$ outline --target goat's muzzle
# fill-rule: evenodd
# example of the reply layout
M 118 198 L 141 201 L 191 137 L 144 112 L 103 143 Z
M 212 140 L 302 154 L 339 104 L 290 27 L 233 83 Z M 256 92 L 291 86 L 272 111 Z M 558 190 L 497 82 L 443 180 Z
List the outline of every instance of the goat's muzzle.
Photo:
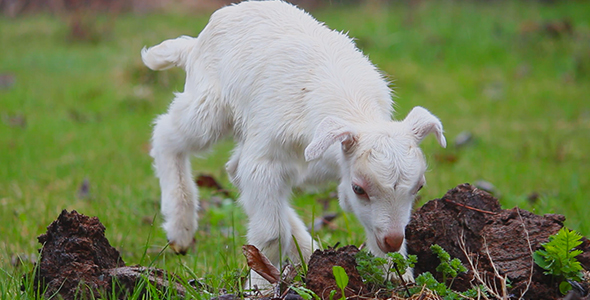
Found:
M 400 233 L 391 233 L 386 235 L 383 239 L 384 240 L 379 241 L 378 245 L 381 250 L 386 253 L 399 251 L 404 241 L 404 235 Z

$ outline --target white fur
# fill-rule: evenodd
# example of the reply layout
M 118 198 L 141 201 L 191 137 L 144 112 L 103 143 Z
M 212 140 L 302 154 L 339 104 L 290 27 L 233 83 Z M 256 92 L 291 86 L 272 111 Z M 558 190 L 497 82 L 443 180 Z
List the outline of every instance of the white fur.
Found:
M 424 108 L 415 107 L 403 121 L 392 121 L 393 103 L 387 81 L 346 35 L 329 29 L 298 8 L 280 1 L 251 1 L 223 8 L 214 13 L 205 29 L 195 38 L 183 36 L 141 51 L 143 60 L 148 67 L 158 70 L 178 65 L 186 70 L 187 76 L 184 92 L 177 94 L 167 113 L 158 117 L 155 123 L 152 152 L 162 191 L 162 210 L 165 220 L 164 227 L 173 250 L 183 253 L 190 247 L 197 227 L 198 193 L 192 178 L 189 157 L 194 152 L 204 151 L 224 136 L 232 133 L 237 145 L 226 167 L 233 183 L 240 189 L 239 201 L 249 217 L 248 242 L 262 250 L 276 266 L 287 257 L 298 262 L 297 250 L 292 239 L 296 238 L 306 260 L 313 250 L 312 240 L 303 223 L 288 203 L 293 186 L 330 179 L 341 181 L 338 190 L 341 206 L 357 216 L 366 229 L 368 247 L 374 254 L 382 256 L 389 250 L 401 246 L 399 252 L 406 252 L 403 242 L 404 230 L 409 220 L 415 194 L 424 181 L 425 161 L 418 145 L 427 134 L 434 133 L 442 147 L 446 146 L 441 122 Z M 352 183 L 362 186 L 368 194 L 359 196 L 352 191 Z

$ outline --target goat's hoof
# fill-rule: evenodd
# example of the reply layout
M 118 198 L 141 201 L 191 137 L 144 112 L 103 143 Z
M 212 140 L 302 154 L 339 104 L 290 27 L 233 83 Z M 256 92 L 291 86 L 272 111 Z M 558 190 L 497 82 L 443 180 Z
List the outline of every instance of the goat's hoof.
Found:
M 184 255 L 186 255 L 188 250 L 187 248 L 182 248 L 175 245 L 177 244 L 171 243 L 169 245 L 172 250 L 177 254 Z
M 185 246 L 181 246 L 176 244 L 175 242 L 170 242 L 169 240 L 169 246 L 176 254 L 185 255 L 187 254 L 189 248 L 195 244 L 195 239 L 193 238 L 192 242 L 189 244 Z

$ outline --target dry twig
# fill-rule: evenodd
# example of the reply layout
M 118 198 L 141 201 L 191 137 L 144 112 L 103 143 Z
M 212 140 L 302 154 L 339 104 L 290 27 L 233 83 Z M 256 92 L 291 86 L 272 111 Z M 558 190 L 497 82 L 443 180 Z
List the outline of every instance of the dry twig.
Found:
M 470 254 L 466 248 L 464 234 L 462 231 L 461 236 L 459 242 L 459 246 L 466 258 L 473 272 L 475 280 L 485 287 L 486 291 L 491 294 L 494 298 L 499 299 L 506 300 L 508 299 L 507 292 L 503 289 L 501 294 L 498 290 L 494 280 L 493 288 L 483 273 L 482 275 L 478 270 L 478 260 L 474 262 L 474 261 Z M 488 256 L 496 274 L 497 272 L 488 251 Z M 486 293 L 481 293 L 479 296 L 483 297 L 483 299 L 490 299 L 484 294 Z M 505 278 L 500 276 L 500 280 L 503 280 L 503 286 L 506 287 Z M 476 285 L 475 288 L 479 289 Z M 487 243 L 486 245 L 486 251 L 487 249 Z M 485 238 L 484 241 L 485 244 Z
M 508 299 L 507 284 L 507 279 L 506 281 L 507 276 L 501 276 L 498 271 L 494 263 L 489 251 L 487 244 L 487 242 L 484 235 L 483 240 L 484 238 L 484 243 L 485 250 L 491 265 L 494 272 L 494 277 L 498 279 L 500 281 L 502 292 L 501 297 L 498 297 L 498 299 Z M 496 280 L 493 281 L 494 285 L 494 290 L 497 292 Z
M 522 292 L 520 298 L 519 296 L 519 300 L 522 299 L 528 290 L 532 281 L 533 273 L 534 269 L 534 265 L 533 252 L 530 240 L 529 233 L 526 227 L 523 219 L 520 213 L 520 209 L 517 208 L 518 215 L 520 220 L 522 224 L 523 229 L 526 236 L 527 243 L 529 248 L 531 260 L 531 264 L 529 278 L 527 282 L 525 290 Z
M 487 214 L 496 215 L 497 215 L 497 213 L 484 210 L 473 207 L 460 203 L 458 203 L 448 199 L 443 199 L 445 202 L 471 210 Z

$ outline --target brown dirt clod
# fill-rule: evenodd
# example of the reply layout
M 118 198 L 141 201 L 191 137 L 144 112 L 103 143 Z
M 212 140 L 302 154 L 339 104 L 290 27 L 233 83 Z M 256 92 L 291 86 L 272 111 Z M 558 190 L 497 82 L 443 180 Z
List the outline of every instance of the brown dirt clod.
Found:
M 342 266 L 349 278 L 349 282 L 345 292 L 346 299 L 355 299 L 355 296 L 360 295 L 367 290 L 359 273 L 356 268 L 356 261 L 355 256 L 359 251 L 357 247 L 351 245 L 336 249 L 328 249 L 324 251 L 316 250 L 311 257 L 308 266 L 308 272 L 306 278 L 306 286 L 315 293 L 322 299 L 329 299 L 332 290 L 337 291 L 332 299 L 341 299 L 341 294 L 340 289 L 337 285 L 333 273 L 333 266 Z
M 429 270 L 440 281 L 443 277 L 435 270 L 440 262 L 430 249 L 431 244 L 438 244 L 453 257 L 459 258 L 469 270 L 454 281 L 452 288 L 460 291 L 464 291 L 479 283 L 474 279 L 474 272 L 478 272 L 492 286 L 500 287 L 500 282 L 494 274 L 494 267 L 500 276 L 509 278 L 510 283 L 507 293 L 518 298 L 525 292 L 523 299 L 560 299 L 557 283 L 551 281 L 551 277 L 543 274 L 543 270 L 533 263 L 531 252 L 541 248 L 541 244 L 548 242 L 548 237 L 558 232 L 563 226 L 565 216 L 550 214 L 540 216 L 518 208 L 508 209 L 501 209 L 498 200 L 489 194 L 468 184 L 462 184 L 448 191 L 442 198 L 430 201 L 416 211 L 406 229 L 406 233 L 408 253 L 418 255 L 418 262 L 415 268 L 415 275 Z M 577 258 L 587 270 L 589 266 L 590 247 L 586 238 L 579 248 L 586 252 Z M 476 271 L 470 268 L 465 251 L 476 267 Z
M 459 258 L 468 270 L 453 281 L 452 290 L 464 291 L 480 283 L 473 274 L 478 274 L 491 287 L 507 298 L 539 299 L 561 299 L 557 282 L 543 274 L 543 270 L 534 264 L 531 254 L 563 227 L 564 216 L 552 214 L 541 216 L 517 208 L 502 209 L 497 199 L 488 193 L 468 184 L 462 184 L 448 191 L 442 198 L 429 201 L 414 213 L 406 229 L 407 253 L 418 255 L 418 262 L 413 270 L 415 275 L 428 271 L 442 282 L 442 277 L 436 269 L 440 262 L 430 249 L 431 245 L 438 244 L 453 257 Z M 112 295 L 113 289 L 119 299 L 123 299 L 145 278 L 159 290 L 167 290 L 179 296 L 185 295 L 186 291 L 175 275 L 159 269 L 136 266 L 126 267 L 118 251 L 110 245 L 104 234 L 105 228 L 96 217 L 90 217 L 64 210 L 38 239 L 43 246 L 35 275 L 34 288 L 46 295 L 58 294 L 64 299 L 100 298 L 104 294 Z M 341 248 L 315 252 L 309 260 L 306 286 L 323 299 L 329 299 L 331 291 L 337 291 L 331 298 L 341 299 L 340 290 L 335 281 L 332 266 L 342 266 L 350 279 L 344 295 L 350 299 L 366 298 L 367 289 L 356 268 L 355 254 L 360 250 L 354 246 L 346 246 Z M 579 247 L 583 252 L 577 258 L 586 271 L 590 271 L 590 241 L 584 237 Z M 438 299 L 436 295 L 426 290 L 418 297 L 422 299 Z M 508 279 L 510 283 L 506 291 L 502 291 L 499 277 Z
M 57 219 L 47 227 L 47 232 L 39 236 L 38 240 L 43 246 L 34 281 L 35 290 L 48 296 L 58 294 L 64 299 L 90 299 L 99 298 L 103 295 L 112 295 L 113 289 L 121 300 L 129 293 L 133 291 L 136 285 L 145 277 L 153 285 L 159 289 L 174 288 L 177 295 L 185 294 L 184 288 L 174 280 L 175 276 L 163 270 L 138 266 L 126 266 L 118 251 L 111 246 L 104 234 L 105 228 L 98 218 L 85 216 L 74 211 L 70 212 L 63 210 Z M 116 286 L 112 287 L 114 281 Z

